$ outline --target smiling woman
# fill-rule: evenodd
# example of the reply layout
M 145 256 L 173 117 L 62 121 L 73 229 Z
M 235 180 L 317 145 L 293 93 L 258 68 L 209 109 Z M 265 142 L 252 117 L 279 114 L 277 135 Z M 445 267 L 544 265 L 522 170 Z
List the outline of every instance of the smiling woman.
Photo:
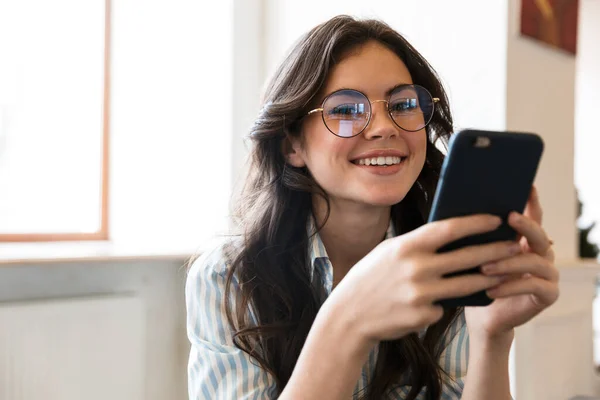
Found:
M 0 52 L 3 61 L 0 67 L 0 135 L 2 142 L 0 163 L 0 241 L 100 240 L 108 238 L 108 124 L 110 5 L 109 0 L 96 0 L 83 3 L 72 0 L 61 0 L 50 2 L 34 0 L 10 0 L 0 3 Z

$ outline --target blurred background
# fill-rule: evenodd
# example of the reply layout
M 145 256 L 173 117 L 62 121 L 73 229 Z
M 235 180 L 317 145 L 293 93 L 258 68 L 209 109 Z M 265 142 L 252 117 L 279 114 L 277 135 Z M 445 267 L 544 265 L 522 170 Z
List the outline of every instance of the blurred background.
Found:
M 600 0 L 375 0 L 367 1 L 197 0 L 0 0 L 0 400 L 151 399 L 187 399 L 186 368 L 188 351 L 183 294 L 186 261 L 216 234 L 227 231 L 230 194 L 240 181 L 248 148 L 244 138 L 258 110 L 263 85 L 289 48 L 303 32 L 339 13 L 382 19 L 405 36 L 425 56 L 441 76 L 450 97 L 456 127 L 538 132 L 547 145 L 536 181 L 545 210 L 545 227 L 554 241 L 561 274 L 561 298 L 555 306 L 518 330 L 511 356 L 511 383 L 514 399 L 568 399 L 578 395 L 600 396 L 600 339 L 600 317 L 595 317 L 600 233 L 593 224 L 600 220 L 600 133 L 597 120 L 600 110 Z

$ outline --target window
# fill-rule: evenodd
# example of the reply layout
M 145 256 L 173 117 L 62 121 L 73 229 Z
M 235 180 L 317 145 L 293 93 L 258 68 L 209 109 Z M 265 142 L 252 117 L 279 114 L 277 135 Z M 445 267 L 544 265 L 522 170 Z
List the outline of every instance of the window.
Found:
M 109 4 L 107 0 L 52 0 L 5 0 L 0 3 L 0 138 L 0 241 L 29 241 L 107 239 L 108 234 L 108 155 L 109 23 Z

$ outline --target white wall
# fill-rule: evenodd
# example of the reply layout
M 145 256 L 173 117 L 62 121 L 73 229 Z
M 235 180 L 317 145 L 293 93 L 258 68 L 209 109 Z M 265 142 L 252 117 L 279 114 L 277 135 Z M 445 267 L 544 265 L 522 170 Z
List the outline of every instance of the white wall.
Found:
M 187 381 L 186 368 L 189 349 L 185 331 L 185 316 L 184 289 L 185 271 L 182 267 L 184 260 L 180 258 L 158 260 L 130 260 L 80 261 L 53 263 L 38 263 L 0 264 L 0 304 L 23 301 L 61 299 L 101 295 L 122 294 L 137 296 L 142 299 L 146 324 L 140 341 L 144 341 L 145 371 L 143 378 L 143 385 L 140 389 L 144 400 L 187 399 Z M 126 364 L 129 357 L 136 355 L 133 349 L 134 354 L 130 355 L 125 352 L 121 355 Z M 102 376 L 97 376 L 97 385 L 103 385 Z M 77 382 L 65 382 L 64 385 L 77 385 Z M 117 366 L 122 361 L 115 358 L 114 362 Z M 91 352 L 100 351 L 103 349 L 93 348 Z M 82 392 L 74 388 L 72 392 Z M 56 386 L 61 383 L 53 382 Z
M 213 231 L 226 226 L 227 204 L 230 186 L 231 160 L 233 28 L 233 0 L 213 2 L 209 11 L 204 2 L 194 0 L 112 1 L 111 120 L 110 128 L 111 138 L 111 238 L 118 243 L 145 243 L 176 247 L 185 250 L 193 249 Z
M 509 130 L 528 131 L 540 134 L 545 142 L 545 150 L 536 181 L 544 208 L 545 216 L 544 225 L 548 233 L 554 240 L 557 259 L 570 261 L 576 258 L 577 234 L 575 225 L 576 213 L 574 178 L 574 123 L 575 57 L 519 35 L 519 24 L 520 0 L 510 0 L 510 10 L 507 61 L 507 80 L 508 86 L 506 100 L 507 105 L 506 125 Z
M 512 395 L 517 400 L 565 400 L 581 396 L 599 396 L 599 379 L 593 364 L 592 306 L 596 290 L 595 279 L 600 271 L 597 264 L 576 262 L 562 269 L 559 284 L 561 295 L 556 303 L 530 322 L 518 328 L 513 348 L 511 384 L 513 388 Z
M 579 190 L 580 198 L 584 205 L 582 216 L 582 226 L 588 226 L 591 221 L 595 221 L 599 227 L 594 229 L 590 234 L 590 240 L 600 243 L 600 179 L 598 175 L 600 168 L 600 161 L 597 155 L 600 148 L 600 130 L 597 119 L 600 108 L 600 0 L 580 0 L 580 9 L 578 39 L 578 52 L 576 68 L 576 84 L 575 145 L 575 182 Z
M 231 186 L 233 190 L 239 188 L 243 180 L 249 146 L 246 138 L 259 110 L 261 89 L 265 78 L 264 67 L 264 28 L 263 23 L 264 17 L 263 0 L 233 0 L 234 5 L 233 22 L 233 65 L 232 100 L 233 106 L 231 110 L 232 129 L 231 154 L 232 159 L 231 180 Z

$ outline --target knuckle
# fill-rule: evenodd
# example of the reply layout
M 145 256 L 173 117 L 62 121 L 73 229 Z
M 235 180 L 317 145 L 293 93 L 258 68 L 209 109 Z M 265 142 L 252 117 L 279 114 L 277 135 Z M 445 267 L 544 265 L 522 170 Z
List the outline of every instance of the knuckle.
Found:
M 394 245 L 394 252 L 397 258 L 398 257 L 402 257 L 405 255 L 409 254 L 410 248 L 411 248 L 410 243 L 410 241 L 407 241 L 406 238 L 402 238 L 402 239 L 395 242 Z
M 410 260 L 405 263 L 404 263 L 402 268 L 403 272 L 403 274 L 406 278 L 410 280 L 414 280 L 419 277 L 422 268 L 417 260 Z
M 411 238 L 410 233 L 405 235 L 399 236 L 393 238 L 387 239 L 380 243 L 382 251 L 388 251 L 394 256 L 398 259 L 402 259 L 408 255 L 413 247 Z
M 453 237 L 455 232 L 456 232 L 456 224 L 451 222 L 452 221 L 442 221 L 445 223 L 441 223 L 435 230 L 436 234 L 440 236 L 445 238 L 449 238 Z
M 426 297 L 423 291 L 418 287 L 414 285 L 407 285 L 404 291 L 403 298 L 404 296 L 405 303 L 411 306 L 418 306 L 424 303 Z

